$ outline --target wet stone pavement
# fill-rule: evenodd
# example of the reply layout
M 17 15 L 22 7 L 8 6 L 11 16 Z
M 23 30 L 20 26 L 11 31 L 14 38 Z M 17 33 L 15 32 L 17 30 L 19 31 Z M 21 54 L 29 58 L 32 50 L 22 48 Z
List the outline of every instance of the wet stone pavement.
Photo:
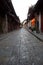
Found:
M 22 28 L 23 29 L 13 31 L 13 32 L 7 34 L 6 38 L 5 38 L 1 40 L 0 41 L 0 65 L 43 65 L 43 42 L 42 42 L 36 38 L 31 34 L 29 32 Z

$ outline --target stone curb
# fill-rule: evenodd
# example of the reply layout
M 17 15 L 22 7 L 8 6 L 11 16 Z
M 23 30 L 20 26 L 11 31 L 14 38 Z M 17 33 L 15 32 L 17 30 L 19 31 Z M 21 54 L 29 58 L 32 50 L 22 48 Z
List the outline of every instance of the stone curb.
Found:
M 29 32 L 42 42 L 43 42 L 43 40 L 40 38 L 35 34 L 26 28 L 27 31 Z
M 29 31 L 32 35 L 33 35 L 38 39 L 43 42 L 43 40 L 40 38 L 35 34 Z

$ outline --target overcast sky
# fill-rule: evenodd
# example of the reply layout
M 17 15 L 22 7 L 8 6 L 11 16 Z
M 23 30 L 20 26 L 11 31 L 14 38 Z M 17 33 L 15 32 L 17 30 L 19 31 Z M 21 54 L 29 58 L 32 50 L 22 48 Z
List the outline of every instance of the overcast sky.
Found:
M 15 10 L 21 21 L 22 23 L 23 20 L 27 18 L 27 16 L 28 10 L 30 6 L 35 4 L 37 1 L 38 0 L 12 0 L 13 5 Z

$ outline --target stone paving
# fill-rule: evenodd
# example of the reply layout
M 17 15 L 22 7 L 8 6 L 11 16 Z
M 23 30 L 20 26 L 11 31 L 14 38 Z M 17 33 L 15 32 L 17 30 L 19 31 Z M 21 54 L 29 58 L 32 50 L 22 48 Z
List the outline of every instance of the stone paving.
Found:
M 40 41 L 26 30 L 23 28 L 22 29 L 14 31 L 11 33 L 7 34 L 7 37 L 1 40 L 0 41 L 0 65 L 43 65 L 43 42 Z

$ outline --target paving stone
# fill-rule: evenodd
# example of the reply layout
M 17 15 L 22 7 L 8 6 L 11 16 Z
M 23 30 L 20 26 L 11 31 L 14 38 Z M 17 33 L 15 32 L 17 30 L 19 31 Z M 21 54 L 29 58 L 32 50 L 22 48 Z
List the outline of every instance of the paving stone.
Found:
M 43 42 L 40 41 L 30 33 L 26 30 L 23 28 L 22 29 L 14 31 L 11 33 L 7 34 L 7 37 L 5 34 L 6 38 L 2 37 L 5 38 L 0 41 L 0 65 L 43 65 Z

